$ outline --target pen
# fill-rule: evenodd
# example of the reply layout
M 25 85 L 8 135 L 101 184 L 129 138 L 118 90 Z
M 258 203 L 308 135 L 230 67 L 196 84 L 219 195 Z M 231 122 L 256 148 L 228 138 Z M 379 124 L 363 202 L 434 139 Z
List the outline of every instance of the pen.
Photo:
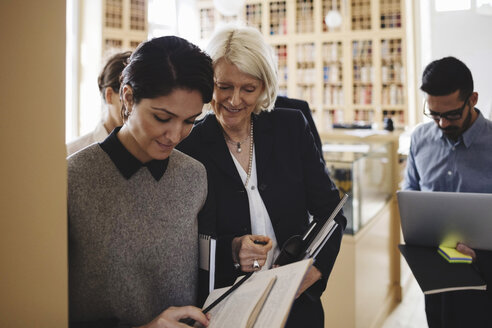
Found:
M 236 283 L 230 287 L 227 291 L 214 301 L 214 302 L 204 309 L 201 311 L 205 314 L 208 312 L 219 303 L 229 295 L 248 279 L 255 272 L 249 272 L 244 276 Z M 190 318 L 185 318 L 187 319 L 181 319 L 180 322 L 184 323 L 190 326 L 194 325 L 196 321 L 195 320 Z
M 254 240 L 254 244 L 265 245 L 268 243 L 266 241 Z

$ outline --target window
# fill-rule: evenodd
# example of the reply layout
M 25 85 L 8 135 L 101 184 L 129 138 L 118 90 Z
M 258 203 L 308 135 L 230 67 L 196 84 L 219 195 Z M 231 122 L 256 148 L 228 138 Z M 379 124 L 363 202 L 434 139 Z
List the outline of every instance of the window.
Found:
M 471 0 L 435 0 L 435 10 L 439 12 L 449 11 L 470 10 L 471 8 Z
M 157 37 L 162 36 L 176 34 L 177 26 L 177 15 L 176 0 L 161 1 L 163 0 L 149 0 L 148 16 L 148 20 L 149 38 Z

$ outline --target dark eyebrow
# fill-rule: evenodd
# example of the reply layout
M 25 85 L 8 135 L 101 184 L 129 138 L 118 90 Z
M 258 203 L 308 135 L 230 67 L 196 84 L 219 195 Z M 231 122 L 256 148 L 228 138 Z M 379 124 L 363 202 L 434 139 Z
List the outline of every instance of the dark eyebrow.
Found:
M 152 109 L 162 111 L 174 117 L 177 117 L 177 115 L 163 108 L 153 107 L 151 107 Z
M 454 112 L 458 112 L 461 111 L 461 108 L 457 108 L 459 109 L 455 109 L 451 110 L 441 113 L 434 111 L 430 109 L 429 110 L 430 113 L 433 114 L 446 114 L 444 115 L 449 114 Z

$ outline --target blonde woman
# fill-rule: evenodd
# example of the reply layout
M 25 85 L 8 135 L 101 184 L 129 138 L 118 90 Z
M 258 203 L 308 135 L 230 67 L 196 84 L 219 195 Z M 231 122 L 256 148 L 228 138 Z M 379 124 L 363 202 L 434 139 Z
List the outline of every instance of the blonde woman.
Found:
M 306 120 L 299 110 L 272 109 L 277 93 L 277 75 L 275 58 L 272 50 L 257 30 L 247 27 L 227 26 L 212 36 L 207 52 L 212 57 L 214 69 L 214 91 L 211 106 L 213 111 L 195 125 L 188 138 L 177 147 L 204 164 L 212 185 L 211 192 L 215 195 L 217 213 L 213 218 L 200 218 L 209 221 L 214 225 L 218 239 L 216 271 L 216 288 L 232 284 L 237 276 L 253 270 L 269 269 L 281 246 L 291 236 L 303 233 L 308 226 L 310 213 L 317 220 L 326 220 L 339 201 L 339 193 L 329 177 Z M 300 295 L 294 304 L 287 327 L 324 327 L 323 311 L 320 299 L 337 256 L 346 219 L 340 214 L 336 219 L 340 225 L 324 248 L 303 282 Z

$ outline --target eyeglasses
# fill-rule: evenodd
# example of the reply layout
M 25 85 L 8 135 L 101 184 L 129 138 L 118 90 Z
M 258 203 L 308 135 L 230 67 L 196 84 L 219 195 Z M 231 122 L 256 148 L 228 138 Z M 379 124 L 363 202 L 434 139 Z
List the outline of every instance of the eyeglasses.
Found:
M 464 104 L 460 107 L 460 108 L 444 112 L 444 113 L 435 112 L 429 109 L 427 101 L 424 102 L 424 109 L 423 111 L 424 115 L 436 121 L 438 121 L 442 119 L 447 119 L 445 120 L 453 121 L 461 119 L 462 116 L 465 108 L 471 95 L 471 94 L 466 97 Z

